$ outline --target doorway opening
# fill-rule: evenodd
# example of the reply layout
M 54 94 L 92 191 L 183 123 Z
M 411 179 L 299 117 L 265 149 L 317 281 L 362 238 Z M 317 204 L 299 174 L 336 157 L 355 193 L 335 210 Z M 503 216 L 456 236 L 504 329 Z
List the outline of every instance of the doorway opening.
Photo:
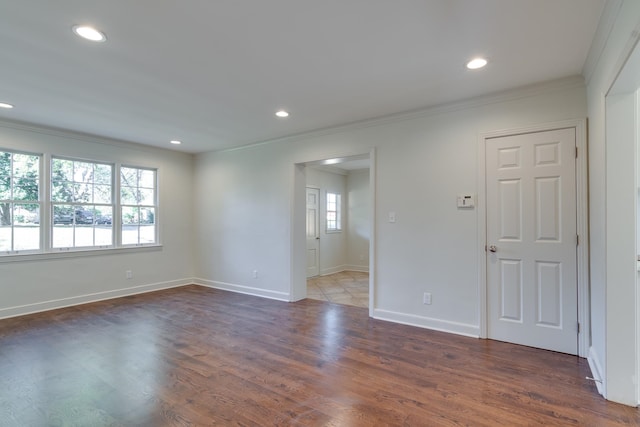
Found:
M 370 314 L 373 309 L 373 278 L 372 265 L 374 242 L 373 238 L 374 164 L 373 153 L 307 162 L 295 165 L 293 226 L 294 232 L 292 247 L 292 301 L 308 298 L 342 304 L 369 308 Z

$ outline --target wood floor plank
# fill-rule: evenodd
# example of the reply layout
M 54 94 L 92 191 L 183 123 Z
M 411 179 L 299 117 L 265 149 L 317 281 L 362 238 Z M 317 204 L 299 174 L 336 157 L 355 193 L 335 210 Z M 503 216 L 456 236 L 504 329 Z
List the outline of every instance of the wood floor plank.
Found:
M 0 321 L 0 426 L 82 425 L 87 426 L 198 426 L 203 425 L 276 426 L 517 426 L 542 425 L 591 426 L 640 425 L 639 410 L 605 401 L 585 378 L 589 373 L 585 360 L 567 355 L 487 340 L 480 340 L 370 319 L 366 309 L 310 300 L 287 303 L 193 286 L 179 288 L 95 303 Z

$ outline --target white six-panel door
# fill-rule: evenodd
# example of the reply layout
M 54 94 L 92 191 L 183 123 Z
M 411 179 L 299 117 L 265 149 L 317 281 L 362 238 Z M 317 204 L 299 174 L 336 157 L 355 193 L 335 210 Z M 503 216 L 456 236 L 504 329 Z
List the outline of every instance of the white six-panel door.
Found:
M 576 139 L 574 128 L 486 139 L 487 261 L 487 332 L 489 338 L 577 355 L 577 259 L 575 155 Z
M 319 275 L 319 236 L 319 189 L 307 187 L 306 190 L 306 229 L 307 251 L 307 277 L 313 277 Z

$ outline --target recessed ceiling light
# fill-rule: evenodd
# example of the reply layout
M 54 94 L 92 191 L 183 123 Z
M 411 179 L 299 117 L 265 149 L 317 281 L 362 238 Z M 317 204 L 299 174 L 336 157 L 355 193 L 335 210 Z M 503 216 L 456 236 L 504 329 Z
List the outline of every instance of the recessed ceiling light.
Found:
M 183 143 L 182 142 L 178 140 L 171 140 L 170 143 L 175 145 L 179 145 Z
M 12 104 L 0 102 L 0 108 L 11 109 L 15 107 Z
M 73 27 L 73 32 L 77 35 L 85 39 L 96 42 L 102 42 L 106 41 L 106 35 L 100 31 L 90 26 L 81 25 L 77 25 Z
M 281 110 L 275 113 L 276 116 L 280 118 L 286 118 L 290 115 L 289 114 L 287 111 Z
M 467 68 L 472 70 L 479 69 L 487 65 L 487 60 L 483 58 L 480 57 L 472 59 L 466 65 Z

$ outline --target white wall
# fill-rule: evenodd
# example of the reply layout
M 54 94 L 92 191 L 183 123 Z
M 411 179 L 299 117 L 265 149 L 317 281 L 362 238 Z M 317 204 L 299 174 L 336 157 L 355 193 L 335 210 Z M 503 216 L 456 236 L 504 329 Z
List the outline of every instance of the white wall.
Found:
M 375 237 L 376 241 L 374 292 L 376 296 L 373 311 L 376 317 L 477 336 L 479 331 L 477 212 L 456 210 L 456 195 L 462 192 L 477 192 L 477 153 L 480 133 L 586 116 L 586 94 L 582 79 L 576 77 L 403 117 L 286 139 L 230 151 L 206 153 L 196 156 L 196 208 L 198 275 L 202 283 L 282 299 L 295 299 L 291 293 L 297 280 L 304 280 L 304 274 L 298 272 L 301 259 L 290 251 L 297 236 L 291 226 L 302 227 L 303 222 L 291 218 L 295 192 L 300 191 L 299 172 L 294 165 L 314 160 L 363 154 L 376 147 Z M 423 291 L 432 292 L 434 304 L 427 306 L 420 303 Z M 397 223 L 385 222 L 389 211 L 397 212 Z M 253 268 L 261 271 L 257 279 L 250 278 Z
M 34 127 L 28 127 L 10 123 L 0 122 L 0 148 L 48 154 L 158 168 L 159 192 L 159 207 L 158 218 L 162 248 L 135 250 L 119 250 L 88 253 L 81 257 L 54 258 L 43 256 L 14 256 L 0 259 L 0 318 L 95 300 L 190 283 L 194 272 L 192 245 L 192 212 L 193 156 L 170 151 Z M 133 279 L 125 280 L 125 270 L 133 270 Z
M 348 210 L 347 215 L 347 230 L 348 234 L 347 249 L 347 269 L 358 271 L 369 271 L 369 246 L 371 223 L 371 203 L 369 178 L 369 169 L 363 169 L 361 170 L 351 171 L 347 176 Z
M 637 363 L 622 355 L 638 354 L 634 325 L 637 321 L 634 308 L 630 308 L 629 303 L 635 300 L 633 296 L 635 283 L 614 279 L 618 273 L 615 266 L 618 248 L 615 240 L 616 230 L 615 206 L 620 202 L 618 192 L 628 184 L 624 182 L 624 173 L 618 174 L 618 168 L 625 172 L 624 164 L 618 165 L 607 161 L 607 157 L 614 159 L 635 159 L 634 153 L 628 148 L 611 146 L 606 138 L 606 114 L 605 98 L 635 41 L 640 20 L 640 2 L 634 0 L 608 1 L 600 26 L 598 36 L 594 41 L 585 72 L 588 79 L 589 155 L 591 306 L 592 330 L 592 343 L 589 360 L 595 375 L 603 380 L 601 390 L 608 399 L 633 405 L 637 404 L 637 380 L 634 376 Z M 628 197 L 633 210 L 633 191 Z M 614 218 L 607 218 L 607 213 L 614 214 Z M 622 256 L 634 257 L 633 252 Z M 632 235 L 631 229 L 626 231 Z
M 194 206 L 195 226 L 198 231 L 195 235 L 196 275 L 201 284 L 288 301 L 290 293 L 290 212 L 292 208 L 289 196 L 292 188 L 293 166 L 283 162 L 283 156 L 288 156 L 282 146 L 261 145 L 249 151 L 241 150 L 205 153 L 195 157 L 195 202 Z M 258 271 L 257 278 L 252 277 L 254 269 Z M 306 261 L 306 255 L 302 252 L 301 257 Z
M 319 211 L 320 219 L 320 275 L 326 275 L 346 270 L 347 250 L 348 224 L 346 210 L 348 206 L 347 179 L 346 175 L 326 171 L 312 167 L 306 167 L 306 185 L 312 187 L 320 188 L 320 196 L 319 201 L 320 207 Z M 326 192 L 337 193 L 341 195 L 341 217 L 342 231 L 338 232 L 327 232 L 325 219 L 326 217 Z

